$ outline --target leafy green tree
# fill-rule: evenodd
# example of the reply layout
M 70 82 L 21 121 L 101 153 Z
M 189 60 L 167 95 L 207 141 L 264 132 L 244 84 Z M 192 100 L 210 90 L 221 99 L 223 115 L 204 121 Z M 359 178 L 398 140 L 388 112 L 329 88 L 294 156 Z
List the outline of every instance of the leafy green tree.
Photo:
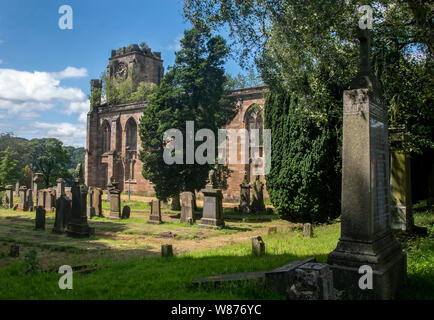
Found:
M 339 155 L 335 152 L 338 148 L 332 129 L 325 127 L 314 118 L 305 116 L 302 109 L 298 105 L 298 99 L 296 91 L 291 93 L 280 89 L 274 89 L 267 98 L 265 108 L 265 115 L 264 128 L 272 128 L 271 171 L 266 177 L 267 189 L 271 201 L 282 217 L 291 221 L 308 222 L 324 222 L 339 215 L 340 198 L 333 195 L 339 195 L 341 186 L 339 173 L 340 169 L 339 162 Z
M 339 212 L 339 189 L 335 186 L 340 176 L 340 153 L 342 122 L 343 91 L 348 88 L 359 67 L 359 44 L 356 33 L 362 13 L 357 12 L 360 5 L 371 5 L 373 10 L 372 49 L 372 68 L 382 87 L 384 100 L 389 107 L 390 123 L 394 126 L 405 126 L 411 139 L 402 148 L 418 152 L 434 148 L 434 133 L 432 105 L 433 65 L 432 26 L 433 6 L 427 0 L 339 1 L 320 0 L 208 1 L 184 0 L 184 15 L 195 25 L 204 23 L 214 30 L 228 26 L 232 40 L 232 48 L 239 54 L 241 65 L 255 61 L 263 80 L 270 88 L 270 97 L 265 108 L 265 125 L 272 130 L 272 149 L 279 153 L 273 153 L 271 174 L 267 177 L 267 186 L 272 202 L 285 215 L 293 216 L 298 209 L 307 220 L 317 217 L 318 209 L 334 206 L 333 210 L 325 210 L 333 218 L 333 211 Z M 286 95 L 296 98 L 294 106 L 298 111 L 291 120 L 273 103 Z M 325 185 L 330 184 L 329 200 L 324 198 L 324 189 L 311 183 L 319 175 L 317 182 Z M 297 173 L 287 153 L 301 161 L 301 171 Z M 310 209 L 304 201 L 309 194 L 318 206 Z M 295 180 L 283 177 L 278 168 L 289 174 L 294 174 Z M 315 177 L 307 178 L 310 166 L 319 171 L 310 171 Z M 284 123 L 285 119 L 288 123 L 284 129 L 274 126 Z M 330 157 L 324 157 L 320 144 Z M 310 137 L 311 143 L 305 142 L 304 137 Z M 282 135 L 288 135 L 286 141 L 281 139 Z
M 231 45 L 239 55 L 242 64 L 248 64 L 253 58 L 258 66 L 262 78 L 267 85 L 284 87 L 289 91 L 295 90 L 306 97 L 305 108 L 309 110 L 309 116 L 316 116 L 321 122 L 333 118 L 340 118 L 342 109 L 342 93 L 348 86 L 358 70 L 359 56 L 356 32 L 362 13 L 357 12 L 361 5 L 369 5 L 373 8 L 372 51 L 372 66 L 384 90 L 384 98 L 391 111 L 391 124 L 399 126 L 406 125 L 412 138 L 406 148 L 411 151 L 420 152 L 423 148 L 434 148 L 434 134 L 432 125 L 426 125 L 431 118 L 433 66 L 433 6 L 429 0 L 390 0 L 374 1 L 308 0 L 304 1 L 292 0 L 234 1 L 208 1 L 184 0 L 184 14 L 195 25 L 204 23 L 214 30 L 227 26 L 234 41 Z M 406 90 L 402 90 L 404 82 L 413 84 Z M 340 130 L 340 121 L 336 121 L 336 130 Z M 414 60 L 415 55 L 420 57 Z M 416 79 L 427 79 L 422 81 Z
M 19 172 L 20 172 L 17 165 L 18 165 L 18 160 L 16 160 L 12 159 L 10 148 L 9 147 L 4 151 L 2 153 L 2 158 L 0 164 L 0 184 L 5 185 L 13 185 L 19 178 Z
M 186 164 L 186 151 L 184 142 L 184 165 L 178 164 L 168 165 L 164 162 L 163 155 L 165 144 L 163 137 L 164 132 L 169 129 L 179 129 L 186 138 L 186 121 L 194 121 L 194 131 L 204 128 L 212 130 L 217 135 L 217 130 L 231 120 L 235 114 L 234 102 L 229 96 L 229 88 L 223 67 L 229 51 L 224 39 L 219 36 L 211 36 L 210 31 L 202 26 L 185 31 L 181 44 L 182 49 L 176 52 L 175 64 L 165 76 L 159 88 L 151 97 L 150 102 L 141 119 L 139 127 L 143 149 L 140 154 L 140 158 L 143 163 L 143 176 L 154 184 L 155 190 L 158 198 L 163 199 L 174 197 L 181 192 L 198 190 L 205 186 L 209 171 L 213 165 Z
M 34 139 L 30 140 L 31 155 L 30 166 L 33 172 L 37 172 L 42 174 L 46 186 L 55 185 L 57 178 L 64 178 L 68 176 L 68 172 L 67 168 L 71 160 L 67 149 L 63 147 L 63 143 L 57 139 L 53 138 L 44 138 L 42 139 Z

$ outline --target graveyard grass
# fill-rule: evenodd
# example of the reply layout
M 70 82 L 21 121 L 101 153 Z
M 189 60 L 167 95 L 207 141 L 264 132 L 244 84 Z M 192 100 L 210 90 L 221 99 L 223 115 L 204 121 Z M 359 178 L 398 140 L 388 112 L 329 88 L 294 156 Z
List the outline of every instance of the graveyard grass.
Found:
M 90 272 L 74 272 L 73 290 L 59 290 L 58 283 L 61 276 L 56 270 L 45 270 L 30 274 L 22 273 L 32 262 L 20 260 L 4 266 L 0 265 L 0 299 L 245 299 L 284 299 L 284 297 L 256 286 L 252 283 L 214 288 L 208 287 L 197 288 L 190 282 L 195 278 L 220 274 L 270 270 L 295 260 L 316 256 L 318 262 L 326 263 L 327 254 L 335 248 L 340 234 L 340 226 L 338 222 L 316 226 L 314 230 L 314 238 L 304 239 L 299 225 L 294 225 L 272 218 L 262 219 L 258 215 L 248 222 L 229 216 L 228 228 L 217 231 L 204 240 L 219 242 L 222 237 L 235 237 L 233 243 L 227 241 L 210 249 L 206 242 L 200 249 L 177 253 L 177 241 L 189 241 L 188 235 L 171 240 L 175 250 L 175 257 L 162 258 L 157 255 L 145 255 L 147 247 L 139 244 L 136 249 L 139 254 L 123 257 L 121 248 L 125 243 L 117 239 L 110 241 L 121 246 L 112 250 L 114 256 L 103 256 L 93 255 L 85 260 Z M 400 294 L 399 299 L 434 299 L 434 245 L 433 232 L 434 210 L 424 209 L 423 204 L 415 209 L 415 219 L 416 225 L 428 227 L 428 237 L 404 237 L 403 247 L 408 256 L 408 285 Z M 51 231 L 50 225 L 45 232 L 32 231 L 31 223 L 27 224 L 21 220 L 19 228 L 46 238 L 38 241 L 38 248 L 42 250 L 53 250 L 59 254 L 74 254 L 78 256 L 90 256 L 85 247 L 89 245 L 85 240 L 64 238 L 65 243 L 55 245 L 50 239 Z M 261 257 L 252 257 L 251 250 L 250 233 L 244 230 L 250 228 L 262 236 L 266 245 L 266 255 Z M 137 225 L 145 225 L 146 219 L 133 218 L 126 222 L 122 221 L 114 223 L 114 231 L 120 226 L 133 225 L 131 229 L 121 229 L 125 236 L 138 235 Z M 0 239 L 0 260 L 11 259 L 7 255 L 10 246 L 13 242 L 13 236 Z M 177 230 L 188 227 L 174 222 L 158 226 L 160 231 Z M 10 210 L 0 210 L 0 228 L 4 228 L 6 219 L 16 213 Z M 266 231 L 267 227 L 278 224 L 278 232 L 268 235 Z M 92 222 L 101 226 L 108 223 L 105 218 L 98 218 Z M 249 234 L 244 240 L 235 241 L 237 235 Z M 193 233 L 204 229 L 194 227 L 189 228 Z M 42 265 L 43 256 L 38 257 L 38 264 Z M 162 219 L 169 219 L 166 211 Z M 256 230 L 254 223 L 260 224 Z M 156 236 L 151 231 L 148 236 Z M 29 237 L 28 241 L 37 241 Z

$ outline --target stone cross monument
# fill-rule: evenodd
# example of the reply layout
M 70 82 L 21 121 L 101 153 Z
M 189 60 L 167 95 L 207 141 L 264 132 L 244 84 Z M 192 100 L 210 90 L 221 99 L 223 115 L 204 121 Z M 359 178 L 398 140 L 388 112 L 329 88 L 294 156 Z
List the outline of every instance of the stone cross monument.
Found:
M 365 296 L 376 299 L 389 299 L 394 297 L 406 278 L 406 255 L 402 252 L 400 244 L 394 238 L 391 231 L 389 167 L 388 117 L 386 108 L 380 96 L 380 90 L 375 78 L 371 73 L 369 61 L 370 46 L 368 30 L 359 30 L 359 38 L 361 46 L 361 64 L 359 73 L 353 81 L 349 90 L 344 91 L 342 178 L 341 225 L 341 236 L 335 250 L 329 254 L 328 261 L 333 271 L 335 288 L 350 292 L 354 296 Z M 359 272 L 360 266 L 369 266 L 373 271 L 373 289 L 362 290 L 359 285 L 359 281 L 362 276 Z

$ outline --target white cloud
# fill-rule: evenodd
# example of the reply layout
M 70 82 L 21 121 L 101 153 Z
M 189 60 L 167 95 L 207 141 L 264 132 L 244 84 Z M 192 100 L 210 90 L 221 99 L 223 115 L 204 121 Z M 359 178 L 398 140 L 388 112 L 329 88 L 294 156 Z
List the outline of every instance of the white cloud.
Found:
M 1 60 L 0 58 L 0 64 L 4 63 L 3 62 L 2 58 Z
M 65 145 L 79 147 L 83 147 L 86 136 L 86 129 L 85 125 L 78 125 L 66 122 L 56 123 L 35 122 L 31 125 L 37 129 L 39 135 L 46 137 L 51 137 L 56 138 L 62 141 Z
M 79 113 L 84 112 L 84 105 L 88 104 L 86 95 L 80 88 L 62 87 L 60 84 L 62 79 L 85 77 L 87 76 L 87 70 L 83 68 L 68 67 L 61 72 L 43 72 L 37 71 L 31 72 L 8 69 L 0 69 L 0 109 L 6 109 L 6 117 L 9 118 L 19 115 L 21 119 L 33 119 L 38 117 L 40 112 L 50 110 L 56 105 L 66 106 L 66 113 L 71 114 L 75 112 Z M 74 110 L 78 107 L 78 111 Z
M 56 79 L 75 78 L 87 77 L 88 76 L 87 69 L 85 68 L 77 68 L 68 66 L 66 69 L 60 72 L 54 73 L 53 74 Z

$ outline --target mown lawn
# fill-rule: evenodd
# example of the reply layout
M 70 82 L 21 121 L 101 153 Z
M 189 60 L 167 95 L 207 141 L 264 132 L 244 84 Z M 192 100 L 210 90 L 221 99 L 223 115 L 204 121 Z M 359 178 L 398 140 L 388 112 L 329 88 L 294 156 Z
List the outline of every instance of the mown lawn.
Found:
M 216 274 L 268 270 L 278 267 L 294 260 L 315 256 L 319 262 L 326 262 L 327 254 L 336 247 L 340 231 L 340 224 L 334 224 L 315 227 L 315 237 L 311 239 L 304 239 L 300 232 L 281 232 L 263 237 L 266 244 L 266 256 L 254 258 L 251 254 L 251 243 L 247 242 L 218 249 L 208 250 L 167 258 L 152 258 L 134 259 L 122 262 L 115 262 L 107 260 L 96 260 L 97 270 L 88 274 L 74 274 L 73 290 L 59 290 L 58 281 L 61 275 L 54 272 L 37 272 L 33 274 L 23 274 L 26 263 L 18 262 L 0 271 L 0 299 L 188 299 L 283 299 L 284 297 L 257 288 L 251 284 L 247 284 L 243 287 L 227 287 L 215 289 L 197 288 L 191 285 L 192 279 Z M 408 255 L 408 287 L 400 294 L 399 299 L 434 299 L 434 250 L 433 229 L 434 211 L 419 210 L 416 214 L 416 224 L 428 226 L 429 237 L 413 237 L 404 239 L 404 248 Z

